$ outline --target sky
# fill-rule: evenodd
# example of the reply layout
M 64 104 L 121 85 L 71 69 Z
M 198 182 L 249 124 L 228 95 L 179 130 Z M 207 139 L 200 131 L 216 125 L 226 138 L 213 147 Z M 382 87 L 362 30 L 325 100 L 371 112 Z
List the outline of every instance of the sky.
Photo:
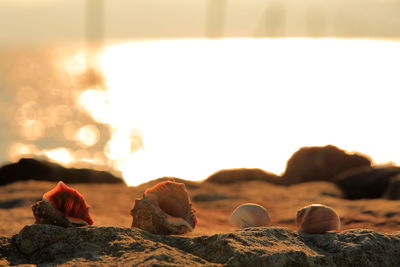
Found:
M 261 1 L 251 0 L 244 1 L 238 0 L 168 0 L 104 0 L 105 13 L 104 17 L 105 37 L 109 40 L 132 39 L 158 39 L 199 38 L 213 35 L 211 27 L 217 28 L 217 35 L 224 37 L 280 37 L 284 36 L 295 37 L 335 37 L 396 38 L 400 37 L 400 1 L 392 0 L 353 0 L 349 1 L 337 0 L 318 1 L 314 0 L 301 1 L 293 0 L 277 1 L 265 0 Z M 46 44 L 54 42 L 61 42 L 81 40 L 85 37 L 85 5 L 94 0 L 0 0 L 0 38 L 0 45 L 4 46 L 20 44 Z

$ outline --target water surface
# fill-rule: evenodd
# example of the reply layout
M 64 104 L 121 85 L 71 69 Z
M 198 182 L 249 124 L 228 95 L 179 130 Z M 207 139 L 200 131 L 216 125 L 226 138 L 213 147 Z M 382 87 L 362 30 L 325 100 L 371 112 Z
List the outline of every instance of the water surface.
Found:
M 400 60 L 400 42 L 359 39 L 324 39 L 284 38 L 280 39 L 187 39 L 163 41 L 141 41 L 110 44 L 99 55 L 98 62 L 104 76 L 102 85 L 89 86 L 84 82 L 85 54 L 77 47 L 28 51 L 1 52 L 5 59 L 0 68 L 5 70 L 0 78 L 2 110 L 6 114 L 0 122 L 2 129 L 2 160 L 15 159 L 25 154 L 44 155 L 65 164 L 120 170 L 129 184 L 137 184 L 163 175 L 195 180 L 204 179 L 213 172 L 223 168 L 254 167 L 262 168 L 279 174 L 283 171 L 287 160 L 299 147 L 332 144 L 350 151 L 358 151 L 370 155 L 375 162 L 400 161 L 397 120 L 399 115 L 397 100 L 400 84 L 397 71 Z

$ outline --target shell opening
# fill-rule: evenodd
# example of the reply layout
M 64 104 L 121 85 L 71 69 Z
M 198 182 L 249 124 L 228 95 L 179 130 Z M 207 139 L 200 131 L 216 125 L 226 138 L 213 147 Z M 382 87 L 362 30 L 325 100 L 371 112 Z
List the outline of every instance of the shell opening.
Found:
M 153 200 L 165 214 L 172 217 L 181 218 L 185 219 L 191 207 L 190 201 L 184 184 L 169 181 L 165 181 L 160 183 L 149 189 L 145 191 L 145 196 Z
M 174 199 L 170 199 L 166 198 L 164 199 L 160 199 L 159 202 L 159 208 L 168 215 L 173 217 L 182 218 L 184 217 L 184 213 L 185 211 L 180 203 L 179 203 Z

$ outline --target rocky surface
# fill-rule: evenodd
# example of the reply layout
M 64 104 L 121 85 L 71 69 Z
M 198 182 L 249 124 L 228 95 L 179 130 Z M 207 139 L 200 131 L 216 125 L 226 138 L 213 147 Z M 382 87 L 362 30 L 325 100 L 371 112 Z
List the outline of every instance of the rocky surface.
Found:
M 2 240 L 3 247 L 2 263 L 19 264 L 45 264 L 65 266 L 77 264 L 89 264 L 93 266 L 120 264 L 128 264 L 134 266 L 273 266 L 396 266 L 400 261 L 400 234 L 385 234 L 370 230 L 361 229 L 312 235 L 277 227 L 258 227 L 218 234 L 194 237 L 182 236 L 168 236 L 154 235 L 135 228 L 98 227 L 65 228 L 49 225 L 33 225 L 25 227 L 16 235 L 12 239 Z
M 52 181 L 56 182 L 61 180 L 66 183 L 125 183 L 122 179 L 107 172 L 83 168 L 66 168 L 58 164 L 43 160 L 39 160 L 30 158 L 23 158 L 18 161 L 19 162 L 7 164 L 1 167 L 0 168 L 0 186 L 19 181 L 29 180 Z

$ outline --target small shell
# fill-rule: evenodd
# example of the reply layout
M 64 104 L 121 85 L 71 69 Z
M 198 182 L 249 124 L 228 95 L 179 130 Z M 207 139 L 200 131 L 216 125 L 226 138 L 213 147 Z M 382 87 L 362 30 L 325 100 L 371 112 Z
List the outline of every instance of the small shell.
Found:
M 270 216 L 267 210 L 263 207 L 257 204 L 253 203 L 247 203 L 239 206 L 231 213 L 230 220 L 231 224 L 235 226 L 240 228 L 253 227 L 268 226 L 270 223 Z
M 170 181 L 164 181 L 145 191 L 142 199 L 136 199 L 134 207 L 131 211 L 131 214 L 133 218 L 132 227 L 137 227 L 139 228 L 155 234 L 182 234 L 193 231 L 197 223 L 197 219 L 189 197 L 188 193 L 184 184 Z
M 320 204 L 313 204 L 305 207 L 299 210 L 296 215 L 296 224 L 299 228 L 299 232 L 300 231 L 311 234 L 319 234 L 334 230 L 340 230 L 340 219 L 336 212 L 331 208 L 327 206 Z
M 52 224 L 66 227 L 71 226 L 93 225 L 93 220 L 89 214 L 89 207 L 84 198 L 78 191 L 65 185 L 61 180 L 53 189 L 43 195 L 43 200 L 36 203 L 31 207 L 37 224 Z

